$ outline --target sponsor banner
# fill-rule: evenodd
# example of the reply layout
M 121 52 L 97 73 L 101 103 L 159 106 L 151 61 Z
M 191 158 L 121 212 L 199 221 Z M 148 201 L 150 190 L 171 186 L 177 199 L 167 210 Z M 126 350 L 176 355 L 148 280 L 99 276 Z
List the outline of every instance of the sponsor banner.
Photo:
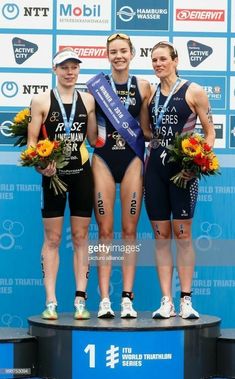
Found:
M 57 35 L 57 51 L 62 49 L 66 47 L 72 48 L 78 55 L 82 59 L 81 69 L 90 69 L 99 68 L 100 72 L 102 70 L 109 69 L 110 65 L 107 57 L 106 48 L 106 44 L 107 36 L 96 36 L 94 39 L 94 36 L 91 36 L 79 34 L 80 35 Z
M 226 116 L 224 115 L 217 115 L 213 114 L 213 121 L 215 129 L 216 135 L 215 143 L 214 147 L 217 148 L 225 148 L 226 146 Z M 195 131 L 201 134 L 203 134 L 203 131 L 202 126 L 199 122 L 199 120 L 198 120 Z
M 13 122 L 12 121 L 16 114 L 16 112 L 1 112 L 0 115 L 0 148 L 4 147 L 13 147 L 15 151 L 14 143 L 16 142 L 17 138 L 12 138 L 12 135 L 9 129 Z
M 101 36 L 97 36 L 94 42 L 94 37 L 85 35 L 80 35 L 79 38 L 77 36 L 73 36 L 59 35 L 57 38 L 57 50 L 60 50 L 66 47 L 72 48 L 78 55 L 82 59 L 81 69 L 94 69 L 94 67 L 98 67 L 100 71 L 104 70 L 108 70 L 110 66 L 107 56 L 106 47 L 106 41 L 107 37 Z M 151 55 L 152 48 L 155 44 L 161 40 L 169 40 L 165 36 L 160 39 L 152 36 L 130 36 L 132 42 L 135 50 L 135 56 L 131 63 L 130 68 L 133 70 L 142 70 L 144 66 L 146 70 L 152 70 Z
M 79 74 L 77 84 L 76 82 L 76 87 L 79 91 L 83 92 L 83 91 L 87 92 L 88 91 L 86 83 L 87 83 L 89 79 L 90 80 L 93 75 L 94 77 L 94 74 L 89 74 L 91 75 L 85 74 Z
M 235 110 L 235 76 L 232 76 L 230 79 L 230 108 L 231 110 Z
M 8 75 L 0 73 L 0 102 L 2 107 L 18 107 L 20 106 L 25 107 L 29 106 L 33 95 L 39 94 L 44 92 L 52 87 L 52 78 L 51 74 L 44 74 L 38 73 L 32 74 L 21 73 L 20 75 L 17 73 L 12 73 Z
M 195 37 L 191 38 L 179 37 L 174 37 L 174 44 L 179 54 L 179 70 L 193 70 L 216 71 L 220 70 L 223 71 L 227 71 L 227 62 L 224 58 L 224 54 L 221 54 L 221 51 L 227 51 L 227 38 L 217 38 Z
M 147 70 L 151 70 L 153 71 L 152 67 L 151 54 L 152 49 L 155 44 L 163 40 L 167 41 L 170 39 L 164 36 L 160 38 L 159 37 L 151 36 L 131 36 L 131 40 L 133 44 L 135 50 L 135 54 L 134 58 L 131 63 L 131 69 L 143 70 L 143 66 L 144 67 L 144 71 Z
M 176 379 L 182 379 L 184 376 L 184 332 L 181 330 L 170 330 L 172 331 L 140 332 L 131 331 L 131 332 L 113 331 L 111 336 L 109 331 L 95 332 L 85 331 L 72 331 L 72 378 L 75 379 L 79 375 L 91 377 L 95 369 L 96 377 L 108 377 L 117 378 L 123 377 L 133 379 L 143 378 L 145 376 L 149 376 L 149 372 L 157 372 L 159 378 L 170 379 L 173 377 Z
M 229 147 L 234 149 L 235 147 L 235 115 L 233 115 L 229 117 Z
M 48 35 L 40 35 L 32 34 L 28 35 L 24 34 L 15 34 L 0 34 L 0 49 L 5 52 L 2 56 L 0 65 L 3 67 L 16 68 L 20 67 L 29 68 L 51 68 L 52 64 L 52 36 Z
M 235 22 L 234 24 L 235 16 L 235 2 L 233 1 L 231 1 L 231 16 L 230 14 L 231 20 L 231 32 L 234 33 L 235 33 Z
M 210 0 L 205 2 L 204 0 L 191 0 L 190 2 L 187 0 L 175 0 L 174 3 L 173 13 L 174 15 L 174 30 L 177 31 L 187 32 L 198 31 L 207 33 L 218 32 L 227 32 L 227 16 L 228 18 L 227 1 L 225 0 Z
M 89 0 L 83 1 L 71 0 L 67 1 L 63 0 L 57 0 L 57 29 L 71 30 L 111 30 L 111 0 L 106 0 L 105 2 L 101 0 Z
M 235 38 L 231 38 L 231 56 L 230 69 L 231 71 L 235 71 Z
M 169 30 L 169 0 L 158 0 L 156 3 L 151 0 L 145 0 L 144 2 L 141 0 L 137 0 L 134 2 L 131 0 L 116 0 L 116 30 L 142 30 L 147 31 L 151 30 L 158 31 L 165 31 Z
M 53 25 L 53 0 L 37 0 L 37 2 L 32 5 L 32 0 L 14 0 L 12 3 L 8 0 L 2 0 L 0 6 L 0 22 L 1 28 L 18 29 L 22 29 L 22 27 L 25 29 L 52 29 Z
M 226 101 L 227 81 L 225 76 L 204 76 L 202 75 L 198 76 L 184 75 L 184 78 L 190 80 L 191 82 L 195 82 L 203 87 L 207 94 L 211 106 L 213 110 L 222 109 L 226 109 Z

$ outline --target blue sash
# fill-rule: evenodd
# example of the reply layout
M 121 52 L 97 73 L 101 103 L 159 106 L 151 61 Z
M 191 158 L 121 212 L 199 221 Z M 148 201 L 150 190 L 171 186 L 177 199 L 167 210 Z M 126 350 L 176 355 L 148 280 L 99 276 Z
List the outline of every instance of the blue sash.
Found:
M 103 73 L 100 73 L 92 78 L 86 83 L 89 90 L 91 94 L 92 94 L 104 113 L 113 126 L 118 132 L 125 140 L 139 158 L 144 162 L 144 154 L 145 146 L 143 133 L 136 119 L 132 116 L 121 102 L 119 97 L 113 90 Z

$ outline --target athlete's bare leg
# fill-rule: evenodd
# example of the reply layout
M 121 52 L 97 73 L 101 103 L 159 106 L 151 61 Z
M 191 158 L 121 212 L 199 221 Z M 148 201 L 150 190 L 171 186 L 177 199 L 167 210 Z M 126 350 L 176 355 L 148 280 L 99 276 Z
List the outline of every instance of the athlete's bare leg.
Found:
M 156 257 L 157 269 L 162 295 L 169 297 L 170 300 L 172 300 L 172 284 L 173 264 L 173 260 L 171 250 L 171 223 L 169 219 L 165 221 L 153 221 L 151 222 L 153 229 L 156 241 Z
M 112 243 L 113 237 L 113 230 L 114 206 L 116 190 L 115 183 L 113 178 L 109 170 L 103 161 L 98 156 L 94 155 L 93 157 L 92 166 L 94 178 L 95 190 L 95 215 L 99 230 L 99 240 L 100 244 L 108 247 Z M 109 289 L 110 283 L 111 269 L 112 265 L 111 260 L 107 259 L 108 255 L 107 250 L 99 252 L 99 257 L 104 257 L 104 260 L 98 260 L 98 276 L 100 292 L 101 298 L 109 298 Z
M 44 240 L 41 257 L 42 259 L 42 267 L 44 275 L 44 282 L 46 293 L 46 303 L 52 302 L 57 303 L 56 295 L 55 291 L 56 287 L 56 280 L 58 271 L 59 263 L 59 249 L 61 238 L 63 222 L 63 217 L 58 217 L 54 218 L 43 218 L 44 230 Z
M 76 286 L 76 291 L 86 292 L 87 283 L 88 277 L 89 266 L 88 257 L 88 230 L 90 222 L 90 218 L 86 217 L 79 217 L 71 216 L 71 227 L 72 237 L 74 249 L 74 270 Z M 75 298 L 75 302 L 79 299 Z
M 123 291 L 132 292 L 135 274 L 137 253 L 135 249 L 136 245 L 136 230 L 141 208 L 143 191 L 143 180 L 142 163 L 139 158 L 135 158 L 130 164 L 120 185 L 120 191 L 122 210 L 122 236 L 123 242 L 126 246 L 126 253 L 124 253 L 122 269 L 123 275 Z

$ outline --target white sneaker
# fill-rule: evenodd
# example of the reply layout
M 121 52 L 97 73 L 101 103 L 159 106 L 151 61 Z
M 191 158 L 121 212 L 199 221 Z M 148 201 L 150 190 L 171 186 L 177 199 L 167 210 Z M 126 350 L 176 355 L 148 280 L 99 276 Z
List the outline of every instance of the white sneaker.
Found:
M 137 318 L 137 312 L 133 309 L 133 305 L 131 300 L 127 297 L 125 297 L 122 299 L 121 308 L 121 318 Z
M 184 296 L 181 302 L 180 307 L 180 311 L 179 316 L 180 316 L 184 319 L 196 319 L 200 317 L 198 312 L 197 311 L 193 309 L 192 304 L 191 297 L 189 296 Z
M 167 296 L 163 296 L 161 300 L 161 305 L 159 309 L 152 313 L 152 318 L 157 319 L 163 319 L 172 317 L 176 316 L 176 314 L 175 309 L 173 304 Z
M 98 318 L 111 318 L 115 317 L 114 311 L 113 311 L 111 307 L 111 303 L 109 299 L 110 298 L 104 298 L 100 303 L 99 305 Z

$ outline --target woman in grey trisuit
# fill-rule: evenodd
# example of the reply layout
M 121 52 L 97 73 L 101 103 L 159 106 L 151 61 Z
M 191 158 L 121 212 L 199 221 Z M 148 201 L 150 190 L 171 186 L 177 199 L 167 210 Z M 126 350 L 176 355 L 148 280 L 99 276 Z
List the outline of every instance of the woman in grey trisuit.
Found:
M 166 147 L 173 142 L 176 133 L 193 132 L 198 116 L 202 126 L 205 138 L 209 145 L 214 146 L 215 134 L 209 102 L 206 94 L 202 87 L 195 83 L 192 83 L 178 77 L 177 73 L 178 53 L 171 43 L 163 41 L 158 43 L 153 47 L 151 56 L 153 69 L 160 82 L 157 88 L 153 86 L 149 104 L 149 108 L 153 137 L 149 145 L 145 171 L 145 202 L 148 215 L 152 225 L 156 241 L 156 249 L 157 269 L 162 293 L 161 306 L 153 313 L 152 318 L 168 318 L 176 315 L 174 305 L 172 301 L 172 285 L 173 263 L 171 251 L 171 242 L 173 234 L 177 248 L 177 266 L 181 289 L 180 311 L 179 315 L 183 318 L 199 318 L 198 312 L 192 308 L 191 293 L 191 287 L 194 269 L 194 254 L 192 242 L 192 220 L 197 199 L 198 187 L 198 179 L 194 177 L 192 173 L 183 171 L 182 174 L 187 182 L 187 189 L 178 187 L 169 179 L 179 171 L 179 167 L 174 163 L 169 163 L 169 152 Z
M 141 207 L 143 188 L 143 164 L 141 160 L 111 123 L 98 106 L 99 136 L 93 156 L 92 164 L 95 186 L 95 214 L 99 229 L 99 239 L 107 245 L 111 244 L 113 238 L 114 208 L 116 188 L 116 183 L 120 183 L 121 218 L 122 228 L 122 239 L 125 244 L 134 246 L 135 242 L 137 224 Z M 107 53 L 111 66 L 111 74 L 105 76 L 113 90 L 118 96 L 125 107 L 132 116 L 140 121 L 140 127 L 149 131 L 147 102 L 150 95 L 150 86 L 148 82 L 130 75 L 129 66 L 133 56 L 133 47 L 129 36 L 122 34 L 113 34 L 107 38 Z M 136 318 L 137 314 L 132 305 L 133 296 L 132 292 L 135 272 L 135 253 L 129 254 L 123 254 L 122 270 L 123 278 L 123 288 L 121 306 L 121 318 Z M 106 259 L 105 262 L 98 260 L 98 272 L 100 293 L 101 299 L 98 314 L 98 318 L 111 318 L 115 316 L 111 306 L 109 291 L 111 271 L 111 260 Z

